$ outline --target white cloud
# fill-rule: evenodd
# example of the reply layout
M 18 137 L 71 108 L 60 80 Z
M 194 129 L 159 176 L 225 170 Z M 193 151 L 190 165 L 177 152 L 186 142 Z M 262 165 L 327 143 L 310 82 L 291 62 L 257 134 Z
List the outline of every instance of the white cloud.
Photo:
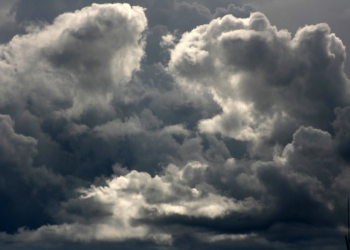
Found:
M 112 138 L 128 135 L 132 135 L 141 133 L 145 131 L 138 117 L 132 117 L 123 122 L 119 119 L 115 120 L 94 128 L 94 132 L 99 136 L 105 139 L 114 139 Z
M 188 136 L 190 132 L 190 131 L 187 130 L 183 124 L 179 124 L 175 125 L 172 125 L 164 127 L 160 132 L 162 134 L 168 134 L 183 135 Z
M 160 45 L 162 48 L 167 47 L 171 47 L 175 45 L 174 41 L 176 38 L 173 34 L 169 33 L 163 36 L 162 37 L 162 41 L 161 39 Z
M 216 193 L 214 187 L 211 192 L 200 186 L 191 189 L 187 182 L 198 174 L 190 171 L 205 171 L 206 166 L 198 162 L 191 162 L 181 169 L 174 165 L 169 165 L 162 175 L 152 177 L 148 173 L 133 171 L 123 176 L 114 176 L 107 181 L 107 186 L 84 188 L 79 189 L 81 196 L 76 199 L 72 199 L 62 204 L 62 209 L 60 216 L 67 219 L 73 219 L 76 223 L 68 224 L 43 226 L 36 230 L 20 229 L 15 236 L 3 235 L 6 240 L 35 241 L 46 239 L 64 239 L 74 241 L 90 242 L 95 240 L 102 241 L 122 241 L 130 239 L 151 240 L 161 244 L 172 244 L 172 235 L 160 232 L 150 224 L 141 221 L 149 219 L 151 215 L 159 218 L 176 215 L 199 218 L 222 218 L 232 212 L 247 213 L 253 209 L 257 209 L 261 206 L 252 197 L 239 201 Z M 76 209 L 84 209 L 83 213 L 73 214 Z M 219 240 L 223 237 L 212 237 L 212 241 Z
M 301 28 L 292 39 L 290 33 L 285 30 L 279 30 L 270 24 L 267 18 L 261 13 L 253 13 L 248 19 L 240 19 L 229 15 L 212 21 L 207 25 L 203 25 L 183 35 L 180 41 L 171 52 L 171 59 L 169 63 L 169 70 L 176 78 L 179 85 L 184 89 L 195 95 L 207 92 L 212 93 L 216 102 L 221 106 L 223 112 L 209 119 L 201 120 L 198 125 L 200 131 L 206 133 L 219 133 L 238 140 L 253 141 L 257 143 L 261 140 L 280 140 L 273 136 L 279 128 L 279 124 L 283 123 L 287 133 L 291 136 L 291 132 L 286 128 L 304 125 L 311 125 L 317 128 L 325 129 L 333 119 L 335 106 L 347 104 L 349 82 L 342 70 L 344 66 L 345 56 L 345 48 L 339 39 L 332 33 L 326 24 L 322 24 Z M 328 95 L 327 101 L 323 98 Z M 320 119 L 322 113 L 324 119 Z
M 59 110 L 58 114 L 62 114 L 62 109 L 67 116 L 79 117 L 88 107 L 96 107 L 102 112 L 110 112 L 109 104 L 115 91 L 122 85 L 129 81 L 134 71 L 139 70 L 140 66 L 140 61 L 144 54 L 144 45 L 142 34 L 148 24 L 142 7 L 132 7 L 127 4 L 109 4 L 99 5 L 94 3 L 91 7 L 87 7 L 73 13 L 66 13 L 57 17 L 51 25 L 47 24 L 42 27 L 32 28 L 30 34 L 14 37 L 8 44 L 0 45 L 1 64 L 1 106 L 5 105 L 15 99 L 19 105 L 27 99 L 31 100 L 34 112 L 45 113 Z

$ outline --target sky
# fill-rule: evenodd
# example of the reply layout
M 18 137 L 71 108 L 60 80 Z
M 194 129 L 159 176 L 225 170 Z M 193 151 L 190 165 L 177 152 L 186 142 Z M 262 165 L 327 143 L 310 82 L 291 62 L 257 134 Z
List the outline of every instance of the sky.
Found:
M 344 236 L 347 232 L 347 198 L 350 194 L 350 67 L 346 60 L 350 45 L 350 2 L 346 0 L 183 0 L 131 0 L 126 3 L 97 0 L 0 0 L 0 249 L 9 250 L 106 250 L 115 249 L 176 250 L 180 249 L 295 250 L 345 250 Z

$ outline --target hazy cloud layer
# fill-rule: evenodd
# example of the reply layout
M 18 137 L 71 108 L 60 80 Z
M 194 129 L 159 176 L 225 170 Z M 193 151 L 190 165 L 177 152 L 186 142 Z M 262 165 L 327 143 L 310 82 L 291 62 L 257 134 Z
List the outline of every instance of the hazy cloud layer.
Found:
M 13 26 L 0 45 L 0 210 L 0 247 L 7 250 L 26 249 L 312 249 L 342 249 L 346 227 L 346 199 L 350 191 L 349 149 L 350 133 L 349 80 L 344 72 L 346 57 L 345 46 L 326 23 L 301 27 L 295 34 L 271 25 L 269 19 L 252 5 L 240 3 L 235 4 L 218 1 L 217 5 L 206 3 L 182 2 L 169 0 L 106 4 L 78 1 L 19 1 L 14 5 L 4 1 L 7 16 L 0 12 L 1 32 L 8 22 Z

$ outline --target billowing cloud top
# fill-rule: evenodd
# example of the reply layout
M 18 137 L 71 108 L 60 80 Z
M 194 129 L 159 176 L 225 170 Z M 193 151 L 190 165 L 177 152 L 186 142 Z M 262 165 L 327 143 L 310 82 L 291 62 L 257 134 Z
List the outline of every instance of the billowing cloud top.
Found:
M 135 6 L 117 3 L 84 5 L 53 1 L 47 6 L 54 14 L 39 21 L 32 18 L 32 8 L 23 15 L 24 1 L 18 1 L 6 21 L 11 22 L 17 35 L 0 45 L 0 230 L 0 245 L 1 249 L 229 249 L 337 249 L 343 247 L 343 235 L 346 231 L 346 199 L 350 190 L 349 150 L 350 132 L 349 81 L 345 73 L 346 47 L 326 23 L 304 26 L 293 35 L 272 25 L 266 16 L 250 5 L 237 6 L 233 4 L 210 9 L 199 3 L 169 1 L 132 2 Z
M 230 137 L 240 140 L 256 140 L 264 137 L 270 139 L 276 129 L 283 130 L 282 124 L 287 127 L 305 125 L 310 125 L 326 129 L 334 118 L 334 108 L 345 105 L 347 101 L 348 91 L 348 81 L 342 70 L 344 66 L 345 56 L 345 48 L 342 43 L 330 30 L 326 24 L 321 24 L 300 29 L 292 39 L 290 33 L 272 26 L 264 15 L 260 13 L 253 13 L 249 19 L 239 19 L 228 15 L 221 19 L 214 20 L 210 24 L 201 26 L 184 35 L 171 54 L 171 59 L 169 63 L 170 70 L 175 73 L 184 87 L 189 87 L 195 90 L 210 91 L 223 109 L 223 113 L 207 120 L 202 120 L 199 124 L 200 131 L 214 133 L 218 132 Z M 274 138 L 278 143 L 280 138 Z

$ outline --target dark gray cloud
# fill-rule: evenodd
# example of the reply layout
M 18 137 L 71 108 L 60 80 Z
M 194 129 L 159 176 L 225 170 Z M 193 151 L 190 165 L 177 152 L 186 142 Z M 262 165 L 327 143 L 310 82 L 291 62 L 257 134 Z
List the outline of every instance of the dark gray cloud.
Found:
M 51 222 L 49 208 L 43 204 L 51 204 L 52 207 L 58 204 L 59 200 L 64 196 L 64 180 L 60 174 L 56 174 L 44 166 L 38 167 L 33 167 L 34 156 L 39 153 L 37 148 L 38 140 L 31 137 L 16 133 L 14 129 L 14 122 L 9 115 L 1 115 L 0 120 L 0 132 L 1 136 L 0 147 L 0 176 L 0 195 L 2 203 L 0 219 L 4 223 L 1 223 L 1 231 L 14 232 L 24 224 L 29 226 L 38 227 L 44 223 Z
M 272 24 L 278 26 L 276 27 L 287 29 L 293 33 L 294 33 L 301 27 L 308 25 L 313 25 L 319 23 L 328 23 L 334 33 L 342 40 L 345 45 L 349 44 L 350 38 L 349 34 L 346 30 L 346 26 L 349 21 L 350 15 L 348 14 L 350 7 L 348 1 L 342 0 L 337 0 L 332 2 L 325 0 L 318 1 L 312 0 L 306 3 L 302 1 L 297 0 L 293 2 L 284 0 L 269 0 L 265 1 L 254 1 L 253 5 L 260 11 L 267 15 Z M 345 63 L 345 71 L 349 76 L 350 63 Z M 349 54 L 349 48 L 347 45 L 346 50 L 347 54 Z
M 350 192 L 349 147 L 350 112 L 349 103 L 349 81 L 344 71 L 346 55 L 345 43 L 333 33 L 333 27 L 324 23 L 301 27 L 295 34 L 271 25 L 269 17 L 257 11 L 270 2 L 229 1 L 131 1 L 127 4 L 94 4 L 90 1 L 19 1 L 15 2 L 3 1 L 4 10 L 0 14 L 0 29 L 5 32 L 0 45 L 0 209 L 0 248 L 8 250 L 27 249 L 247 249 L 339 249 L 344 246 L 346 199 Z
M 0 30 L 1 34 L 0 39 L 0 43 L 5 43 L 9 41 L 14 36 L 19 33 L 23 33 L 24 31 L 23 27 L 21 27 L 16 23 L 15 16 L 15 11 L 16 1 L 1 0 L 0 5 L 1 3 L 0 18 Z

